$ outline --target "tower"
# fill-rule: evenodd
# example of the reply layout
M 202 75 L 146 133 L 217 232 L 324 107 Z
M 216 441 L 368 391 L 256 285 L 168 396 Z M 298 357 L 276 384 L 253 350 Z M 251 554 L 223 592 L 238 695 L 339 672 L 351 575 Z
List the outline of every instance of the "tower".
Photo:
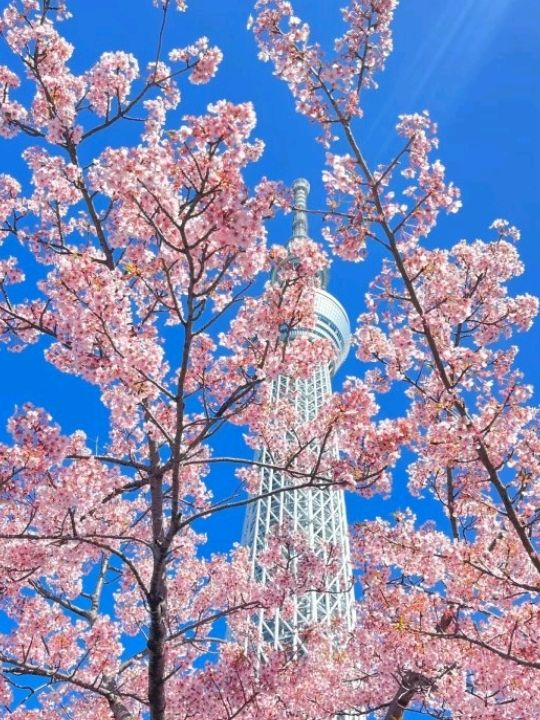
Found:
M 316 623 L 330 623 L 333 618 L 339 618 L 350 628 L 354 620 L 354 604 L 351 578 L 349 540 L 343 491 L 335 488 L 313 487 L 285 490 L 272 494 L 290 484 L 281 471 L 263 466 L 271 463 L 269 451 L 262 447 L 258 459 L 263 464 L 261 471 L 260 499 L 249 505 L 244 524 L 243 543 L 250 548 L 253 576 L 260 581 L 271 582 L 266 570 L 258 562 L 259 555 L 266 547 L 270 533 L 277 527 L 286 524 L 290 529 L 306 532 L 311 549 L 322 556 L 329 544 L 340 549 L 340 564 L 324 593 L 311 591 L 294 599 L 294 617 L 283 618 L 279 613 L 267 618 L 262 610 L 257 617 L 260 635 L 265 642 L 276 648 L 290 647 L 294 651 L 301 650 L 301 628 Z M 350 324 L 344 308 L 326 289 L 326 275 L 315 292 L 316 327 L 299 331 L 329 340 L 335 348 L 335 359 L 330 365 L 316 365 L 308 378 L 292 378 L 282 375 L 272 382 L 271 394 L 274 400 L 288 398 L 293 404 L 302 421 L 313 421 L 331 392 L 331 378 L 347 356 L 350 339 Z M 306 212 L 309 183 L 304 179 L 298 179 L 293 184 L 295 208 L 291 238 L 309 237 Z M 337 458 L 339 448 L 333 447 L 332 451 Z

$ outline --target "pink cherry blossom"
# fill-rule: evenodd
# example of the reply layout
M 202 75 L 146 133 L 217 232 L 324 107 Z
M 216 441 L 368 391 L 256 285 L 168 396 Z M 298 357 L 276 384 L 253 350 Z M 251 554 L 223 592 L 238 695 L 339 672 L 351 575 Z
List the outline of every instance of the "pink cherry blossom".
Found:
M 512 718 L 529 715 L 538 683 L 538 664 L 532 660 L 538 637 L 538 513 L 537 409 L 530 405 L 532 390 L 515 366 L 517 349 L 506 342 L 518 332 L 529 329 L 538 311 L 538 300 L 527 294 L 512 296 L 507 283 L 524 271 L 515 246 L 520 232 L 506 220 L 493 221 L 494 240 L 457 241 L 449 250 L 434 249 L 423 243 L 435 226 L 440 212 L 455 213 L 461 205 L 459 189 L 446 180 L 444 165 L 434 155 L 439 146 L 436 126 L 426 111 L 400 116 L 396 131 L 405 141 L 396 157 L 371 168 L 365 158 L 355 118 L 363 116 L 362 90 L 375 85 L 374 72 L 381 69 L 391 49 L 390 21 L 397 2 L 353 2 L 342 12 L 349 26 L 329 53 L 310 37 L 310 27 L 297 17 L 290 2 L 260 0 L 253 27 L 263 60 L 272 62 L 275 73 L 289 85 L 298 111 L 320 126 L 323 143 L 342 142 L 339 153 L 329 151 L 323 176 L 328 200 L 326 239 L 335 253 L 352 262 L 360 261 L 375 241 L 387 251 L 380 272 L 370 285 L 354 337 L 359 360 L 377 365 L 366 373 L 362 401 L 355 400 L 341 413 L 352 421 L 339 438 L 346 456 L 337 463 L 337 478 L 352 487 L 356 476 L 349 464 L 361 447 L 358 463 L 367 456 L 372 442 L 383 467 L 372 488 L 386 493 L 391 485 L 388 472 L 401 448 L 414 455 L 408 466 L 410 493 L 420 496 L 429 492 L 447 517 L 448 535 L 428 525 L 418 528 L 410 512 L 396 513 L 394 524 L 380 520 L 360 524 L 352 542 L 364 597 L 358 608 L 355 651 L 348 646 L 349 660 L 357 651 L 356 691 L 349 707 L 380 708 L 384 719 L 402 718 L 409 707 L 434 716 Z M 359 418 L 358 405 L 376 411 L 373 394 L 402 386 L 409 403 L 404 418 L 367 424 Z M 351 384 L 344 387 L 342 401 L 351 396 Z
M 357 132 L 365 90 L 375 88 L 392 48 L 392 21 L 398 0 L 353 0 L 341 11 L 345 29 L 328 50 L 312 40 L 311 30 L 287 0 L 258 0 L 251 23 L 261 56 L 290 87 L 298 111 L 318 126 L 328 151 L 322 177 L 328 200 L 324 234 L 331 256 L 313 239 L 296 236 L 287 247 L 268 244 L 265 221 L 279 210 L 291 210 L 291 194 L 279 183 L 264 178 L 252 188 L 245 175 L 263 152 L 252 103 L 217 100 L 201 113 L 175 114 L 184 80 L 197 85 L 213 79 L 223 55 L 206 37 L 161 55 L 141 74 L 137 58 L 123 51 L 105 52 L 84 73 L 71 70 L 74 49 L 58 29 L 69 13 L 65 2 L 8 1 L 0 19 L 0 31 L 24 76 L 0 66 L 0 135 L 23 142 L 30 183 L 0 174 L 0 234 L 7 247 L 0 263 L 0 341 L 13 352 L 38 342 L 47 363 L 93 387 L 107 417 L 104 437 L 64 430 L 46 410 L 28 402 L 13 410 L 7 429 L 10 439 L 0 445 L 0 589 L 8 632 L 0 635 L 0 700 L 14 720 L 222 718 L 245 720 L 363 716 L 400 720 L 409 709 L 441 718 L 511 720 L 532 715 L 538 704 L 540 443 L 532 390 L 517 367 L 516 335 L 531 328 L 539 303 L 528 293 L 515 294 L 510 283 L 525 270 L 516 248 L 519 231 L 506 220 L 493 221 L 488 239 L 459 240 L 437 249 L 427 240 L 441 213 L 457 212 L 461 198 L 440 160 L 437 127 L 426 111 L 401 116 L 396 127 L 402 150 L 370 168 Z M 409 492 L 417 500 L 428 494 L 439 505 L 436 520 L 421 523 L 409 509 L 356 525 L 352 536 L 354 579 L 359 588 L 354 628 L 341 618 L 298 628 L 298 647 L 273 648 L 259 633 L 256 616 L 291 620 L 298 597 L 331 593 L 342 550 L 325 541 L 315 550 L 302 531 L 277 522 L 257 560 L 269 581 L 259 581 L 246 547 L 209 554 L 205 531 L 261 497 L 261 471 L 271 464 L 289 493 L 345 488 L 363 499 L 391 496 L 405 465 Z M 359 376 L 350 375 L 309 420 L 296 409 L 294 390 L 276 394 L 272 382 L 285 376 L 301 384 L 319 367 L 336 363 L 335 347 L 317 335 L 316 297 L 333 255 L 358 263 L 376 242 L 385 251 L 381 268 L 370 284 L 352 336 Z M 136 142 L 109 146 L 109 126 L 129 122 L 134 113 L 142 121 Z M 242 431 L 248 449 L 237 457 L 227 453 L 225 429 Z M 381 394 L 402 391 L 402 409 L 388 416 Z M 153 0 L 164 23 L 170 6 L 185 11 L 185 1 Z

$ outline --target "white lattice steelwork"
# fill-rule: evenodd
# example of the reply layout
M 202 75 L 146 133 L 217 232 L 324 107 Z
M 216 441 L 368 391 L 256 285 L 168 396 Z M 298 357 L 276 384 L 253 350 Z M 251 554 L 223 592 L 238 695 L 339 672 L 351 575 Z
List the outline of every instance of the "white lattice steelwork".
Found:
M 349 543 L 344 497 L 342 490 L 315 488 L 292 489 L 262 498 L 249 506 L 244 525 L 243 542 L 251 548 L 252 570 L 254 577 L 265 582 L 272 582 L 266 571 L 258 562 L 259 554 L 265 550 L 270 534 L 281 526 L 303 531 L 309 538 L 310 547 L 322 556 L 330 546 L 341 549 L 340 567 L 323 593 L 312 591 L 296 598 L 293 617 L 284 618 L 278 613 L 267 618 L 262 611 L 257 617 L 261 639 L 277 648 L 299 648 L 302 627 L 315 623 L 328 623 L 338 616 L 350 627 L 355 619 L 351 577 Z M 272 383 L 273 399 L 287 399 L 294 404 L 301 419 L 307 421 L 314 419 L 331 391 L 331 377 L 347 355 L 350 339 L 350 327 L 347 315 L 341 304 L 324 289 L 316 289 L 315 309 L 317 320 L 315 328 L 305 332 L 330 340 L 336 348 L 336 358 L 333 364 L 316 366 L 308 379 L 297 379 L 281 376 Z M 293 237 L 307 237 L 307 224 L 305 210 L 309 183 L 301 179 L 294 182 L 295 210 L 293 226 Z M 267 467 L 261 470 L 261 496 L 279 489 L 291 483 L 280 472 Z M 263 448 L 258 458 L 263 462 L 272 463 L 267 450 Z M 337 457 L 338 449 L 333 447 L 332 451 Z

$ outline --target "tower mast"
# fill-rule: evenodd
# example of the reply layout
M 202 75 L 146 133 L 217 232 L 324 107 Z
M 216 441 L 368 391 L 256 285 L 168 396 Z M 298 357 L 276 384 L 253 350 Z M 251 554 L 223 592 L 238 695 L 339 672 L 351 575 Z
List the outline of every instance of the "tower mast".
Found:
M 310 547 L 323 557 L 329 546 L 340 549 L 340 565 L 330 580 L 324 593 L 312 591 L 294 599 L 294 613 L 285 617 L 278 611 L 271 616 L 262 611 L 257 616 L 260 640 L 274 648 L 300 650 L 302 629 L 315 623 L 329 624 L 338 617 L 347 627 L 352 627 L 354 619 L 354 601 L 352 589 L 348 530 L 343 490 L 333 488 L 313 487 L 285 490 L 270 494 L 291 484 L 283 473 L 270 467 L 262 467 L 261 474 L 260 499 L 249 506 L 244 523 L 243 542 L 250 549 L 253 578 L 263 582 L 272 582 L 268 572 L 258 561 L 260 554 L 266 549 L 270 535 L 281 527 L 302 532 L 308 538 Z M 315 289 L 315 306 L 316 322 L 313 328 L 300 330 L 316 339 L 322 337 L 330 341 L 336 350 L 333 363 L 315 366 L 308 378 L 294 378 L 282 375 L 272 382 L 272 397 L 276 402 L 286 399 L 294 404 L 297 414 L 302 422 L 312 422 L 331 394 L 331 378 L 347 356 L 350 342 L 350 324 L 343 306 L 325 289 L 328 281 L 326 273 L 320 279 L 320 286 Z M 291 239 L 308 237 L 307 200 L 310 187 L 307 180 L 300 178 L 293 183 L 294 209 Z M 272 464 L 269 451 L 263 447 L 258 458 L 263 463 Z M 336 446 L 331 451 L 336 459 L 339 451 Z M 274 274 L 274 283 L 280 279 Z

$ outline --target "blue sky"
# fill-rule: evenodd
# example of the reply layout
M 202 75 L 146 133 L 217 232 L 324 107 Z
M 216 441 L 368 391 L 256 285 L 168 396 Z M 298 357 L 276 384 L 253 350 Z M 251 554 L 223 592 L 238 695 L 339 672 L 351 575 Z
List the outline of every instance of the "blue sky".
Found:
M 527 274 L 514 283 L 513 291 L 539 292 L 540 258 L 537 248 L 539 225 L 537 196 L 540 165 L 539 123 L 540 111 L 540 2 L 534 0 L 405 0 L 395 15 L 395 50 L 380 81 L 381 89 L 367 96 L 366 117 L 359 126 L 359 136 L 372 163 L 390 159 L 396 144 L 393 128 L 398 114 L 428 108 L 440 127 L 440 155 L 452 180 L 462 189 L 464 208 L 458 215 L 443 219 L 429 240 L 430 246 L 451 244 L 459 239 L 485 236 L 492 219 L 503 216 L 522 229 L 520 249 L 527 266 Z M 225 57 L 217 79 L 206 87 L 183 86 L 183 101 L 171 125 L 178 125 L 182 114 L 203 112 L 208 102 L 225 97 L 238 101 L 253 100 L 259 119 L 256 135 L 266 140 L 264 159 L 249 171 L 248 180 L 255 183 L 262 174 L 290 183 L 297 176 L 306 176 L 312 184 L 311 207 L 324 206 L 320 177 L 325 151 L 312 140 L 317 133 L 302 117 L 295 115 L 287 88 L 271 74 L 271 67 L 257 61 L 255 43 L 245 27 L 252 3 L 243 0 L 192 0 L 188 14 L 171 16 L 165 44 L 177 48 L 204 34 L 223 49 Z M 15 405 L 30 400 L 47 408 L 68 432 L 80 426 L 93 438 L 105 437 L 105 418 L 96 390 L 45 365 L 42 355 L 43 346 L 37 345 L 22 354 L 12 355 L 0 348 L 0 433 Z M 73 19 L 63 25 L 65 34 L 78 47 L 72 66 L 79 72 L 91 65 L 103 50 L 123 49 L 136 53 L 143 66 L 152 56 L 159 17 L 150 0 L 72 0 Z M 352 320 L 362 311 L 365 290 L 381 259 L 375 249 L 363 265 L 334 264 L 330 288 L 346 306 Z M 300 13 L 313 22 L 314 35 L 327 47 L 333 35 L 340 33 L 339 0 L 302 0 L 296 4 Z M 391 511 L 408 504 L 403 469 L 400 465 L 391 502 L 349 500 L 349 515 L 355 520 Z M 243 512 L 238 511 L 225 520 L 223 515 L 207 525 L 214 531 L 211 548 L 225 548 L 240 537 Z M 539 327 L 519 339 L 522 348 L 518 363 L 533 383 L 538 369 Z M 1 141 L 0 146 L 0 172 L 23 173 L 19 156 L 24 143 Z M 107 141 L 115 146 L 133 141 L 136 128 L 123 126 L 110 133 Z M 288 237 L 290 218 L 281 218 L 270 224 L 271 241 L 282 242 Z M 350 357 L 335 380 L 338 387 L 344 376 L 366 369 Z M 384 398 L 384 411 L 396 415 L 403 406 L 398 393 Z M 238 435 L 223 438 L 222 442 L 243 453 Z M 318 238 L 319 221 L 311 221 L 311 236 Z M 0 62 L 11 63 L 0 46 Z M 433 508 L 429 502 L 421 512 L 427 516 Z

